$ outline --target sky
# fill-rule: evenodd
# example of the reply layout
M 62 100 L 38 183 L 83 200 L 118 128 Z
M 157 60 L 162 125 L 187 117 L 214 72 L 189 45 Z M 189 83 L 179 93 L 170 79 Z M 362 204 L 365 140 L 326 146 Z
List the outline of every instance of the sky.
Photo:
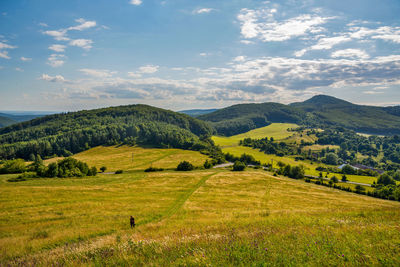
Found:
M 233 0 L 59 0 L 0 0 L 0 110 L 69 111 L 141 103 L 174 110 L 201 108 L 219 108 L 239 103 L 279 102 L 286 103 L 302 101 L 319 94 L 326 94 L 360 104 L 375 105 L 400 105 L 400 0 L 295 0 L 267 1 Z

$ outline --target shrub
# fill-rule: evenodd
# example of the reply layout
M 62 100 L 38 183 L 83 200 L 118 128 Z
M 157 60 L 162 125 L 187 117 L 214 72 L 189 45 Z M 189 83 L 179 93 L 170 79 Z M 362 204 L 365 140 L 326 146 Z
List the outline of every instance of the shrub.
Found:
M 243 171 L 246 167 L 245 163 L 244 163 L 240 161 L 235 161 L 234 165 L 233 166 L 233 171 Z
M 178 164 L 177 169 L 179 171 L 190 171 L 194 169 L 194 167 L 190 162 L 186 161 L 183 161 Z
M 123 172 L 123 170 L 119 170 L 115 171 L 115 174 L 122 174 Z
M 143 171 L 147 172 L 153 172 L 162 171 L 165 169 L 161 168 L 157 168 L 150 166 L 152 167 L 149 167 Z
M 205 169 L 210 169 L 212 167 L 212 163 L 207 160 L 206 160 L 204 164 L 203 165 Z
M 106 166 L 102 166 L 100 169 L 100 171 L 104 173 L 107 169 L 107 167 Z
M 5 161 L 4 165 L 3 166 L 0 170 L 0 173 L 10 174 L 15 173 L 22 173 L 26 171 L 25 162 L 23 159 L 14 159 L 16 160 L 11 160 Z
M 329 180 L 333 182 L 331 183 L 338 183 L 339 181 L 337 177 L 335 176 L 334 176 Z

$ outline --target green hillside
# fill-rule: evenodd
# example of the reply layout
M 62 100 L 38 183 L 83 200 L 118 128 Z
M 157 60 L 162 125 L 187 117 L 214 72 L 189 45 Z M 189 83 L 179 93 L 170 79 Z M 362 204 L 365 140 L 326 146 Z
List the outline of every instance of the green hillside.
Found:
M 260 104 L 240 104 L 221 109 L 211 113 L 203 115 L 198 117 L 199 119 L 211 122 L 219 134 L 229 136 L 246 132 L 253 129 L 266 126 L 273 122 L 290 123 L 301 123 L 305 114 L 304 112 L 293 107 L 277 103 L 264 103 Z
M 390 108 L 370 106 L 358 105 L 329 96 L 320 95 L 303 102 L 290 104 L 292 106 L 311 113 L 315 116 L 314 120 L 317 125 L 324 125 L 324 124 L 344 127 L 353 130 L 366 133 L 379 134 L 383 134 L 387 135 L 400 133 L 400 113 L 398 107 L 390 107 Z
M 286 123 L 293 123 L 315 127 L 337 126 L 365 133 L 390 135 L 400 133 L 400 107 L 381 107 L 357 105 L 352 103 L 329 96 L 320 95 L 303 102 L 286 105 L 275 103 L 249 104 L 240 104 L 221 109 L 205 115 L 200 116 L 197 118 L 210 122 L 215 128 L 219 135 L 230 136 L 246 132 L 253 129 L 263 127 L 273 122 Z
M 130 145 L 136 144 L 199 150 L 208 146 L 207 139 L 212 134 L 213 130 L 207 123 L 193 118 L 187 115 L 144 105 L 132 105 L 51 115 L 16 124 L 0 129 L 0 158 L 22 158 L 27 159 L 33 154 L 38 154 L 43 157 L 50 156 L 67 156 L 100 145 L 110 145 L 124 143 Z

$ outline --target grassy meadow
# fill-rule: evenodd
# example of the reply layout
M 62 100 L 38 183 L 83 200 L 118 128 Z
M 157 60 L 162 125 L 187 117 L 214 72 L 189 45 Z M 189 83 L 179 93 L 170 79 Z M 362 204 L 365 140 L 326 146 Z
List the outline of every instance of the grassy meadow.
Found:
M 148 148 L 125 146 L 99 146 L 77 154 L 73 155 L 74 158 L 85 162 L 90 166 L 94 166 L 98 168 L 105 166 L 107 167 L 107 171 L 126 170 L 143 170 L 151 166 L 159 168 L 170 169 L 176 168 L 179 163 L 184 160 L 191 162 L 194 166 L 202 166 L 205 161 L 208 157 L 196 151 L 177 149 L 168 149 Z M 59 160 L 60 158 L 53 158 L 45 161 L 46 164 Z
M 36 179 L 15 183 L 6 182 L 10 175 L 0 175 L 0 265 L 184 265 L 206 266 L 211 265 L 245 266 L 254 265 L 383 265 L 394 266 L 400 264 L 400 203 L 367 197 L 290 179 L 271 176 L 268 172 L 251 170 L 237 173 L 225 170 L 201 170 L 190 172 L 173 172 L 145 173 L 141 171 L 132 171 L 117 175 L 100 174 L 96 177 L 69 179 Z M 129 229 L 129 215 L 135 215 L 137 225 L 135 229 Z
M 278 168 L 278 163 L 279 161 L 293 166 L 302 164 L 305 168 L 305 175 L 319 176 L 320 171 L 315 170 L 319 166 L 327 167 L 327 165 L 320 163 L 316 164 L 309 161 L 296 161 L 294 156 L 289 156 L 281 157 L 270 154 L 266 154 L 250 147 L 239 146 L 239 141 L 248 137 L 258 139 L 266 137 L 274 137 L 275 140 L 279 140 L 291 143 L 295 142 L 299 143 L 301 140 L 310 141 L 315 141 L 313 136 L 308 136 L 305 134 L 300 134 L 301 136 L 297 133 L 287 131 L 287 129 L 299 127 L 295 124 L 279 123 L 273 123 L 271 125 L 253 130 L 243 134 L 227 137 L 213 136 L 213 139 L 216 144 L 220 146 L 223 152 L 232 154 L 236 156 L 240 156 L 245 153 L 253 156 L 257 160 L 258 160 L 263 164 L 273 163 L 274 168 Z M 346 175 L 349 181 L 361 183 L 370 184 L 377 181 L 377 177 L 353 175 Z M 338 149 L 338 146 L 313 145 L 311 146 L 305 146 L 303 150 L 319 151 L 328 147 L 332 149 Z M 340 179 L 341 179 L 340 175 L 331 173 L 328 178 L 335 176 Z M 324 172 L 323 171 L 324 178 L 328 174 Z

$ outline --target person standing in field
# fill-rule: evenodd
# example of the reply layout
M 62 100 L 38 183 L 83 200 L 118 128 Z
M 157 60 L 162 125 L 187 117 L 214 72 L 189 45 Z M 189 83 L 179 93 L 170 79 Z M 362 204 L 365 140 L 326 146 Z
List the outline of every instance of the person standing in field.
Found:
M 135 220 L 133 216 L 130 216 L 130 224 L 131 228 L 134 228 L 135 226 Z

